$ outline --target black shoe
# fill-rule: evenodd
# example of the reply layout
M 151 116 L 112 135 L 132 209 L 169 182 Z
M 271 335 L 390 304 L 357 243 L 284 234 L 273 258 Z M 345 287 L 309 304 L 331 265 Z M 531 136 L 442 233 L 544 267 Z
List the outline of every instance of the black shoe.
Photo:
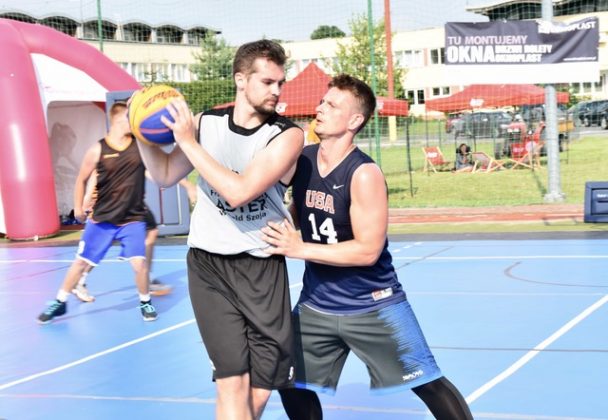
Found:
M 65 314 L 67 310 L 67 302 L 61 302 L 55 299 L 44 312 L 39 315 L 38 320 L 38 324 L 46 324 L 50 322 L 54 318 Z
M 150 301 L 144 303 L 143 302 L 140 304 L 140 308 L 142 315 L 144 321 L 153 321 L 157 319 L 157 314 L 154 307 L 151 303 Z

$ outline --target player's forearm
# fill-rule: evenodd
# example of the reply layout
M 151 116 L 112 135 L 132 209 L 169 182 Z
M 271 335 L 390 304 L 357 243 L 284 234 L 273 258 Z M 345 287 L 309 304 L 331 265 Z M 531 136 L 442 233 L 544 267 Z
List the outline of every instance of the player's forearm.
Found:
M 335 266 L 372 266 L 378 259 L 382 248 L 374 247 L 356 240 L 351 240 L 344 242 L 330 245 L 310 243 L 304 243 L 295 253 L 292 257 L 317 263 Z
M 205 150 L 196 143 L 181 144 L 182 149 L 190 161 L 201 177 L 207 181 L 212 188 L 226 200 L 231 207 L 235 208 L 245 204 L 260 196 L 267 188 L 262 183 L 256 182 L 254 178 L 237 173 L 223 166 L 217 161 Z
M 142 159 L 150 176 L 151 176 L 155 183 L 164 188 L 172 186 L 178 183 L 186 174 L 190 172 L 192 168 L 187 160 L 180 157 L 179 151 L 174 150 L 170 153 L 164 152 L 160 147 L 147 145 L 138 141 L 138 145 Z

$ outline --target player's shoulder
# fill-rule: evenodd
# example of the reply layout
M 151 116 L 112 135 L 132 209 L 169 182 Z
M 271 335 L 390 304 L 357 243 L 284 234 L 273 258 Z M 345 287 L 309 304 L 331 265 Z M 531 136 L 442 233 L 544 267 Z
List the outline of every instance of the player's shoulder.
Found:
M 221 117 L 229 115 L 232 107 L 226 107 L 222 108 L 215 108 L 203 111 L 195 116 L 195 119 L 199 119 L 205 117 Z
M 279 114 L 274 114 L 267 122 L 272 125 L 279 127 L 283 132 L 291 128 L 295 128 L 303 133 L 302 128 L 290 119 L 286 117 Z

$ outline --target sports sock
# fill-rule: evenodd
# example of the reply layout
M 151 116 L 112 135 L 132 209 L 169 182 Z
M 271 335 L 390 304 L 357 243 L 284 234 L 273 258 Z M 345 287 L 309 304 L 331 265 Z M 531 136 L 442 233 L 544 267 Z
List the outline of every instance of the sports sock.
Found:
M 141 294 L 140 292 L 139 297 L 142 304 L 146 303 L 150 303 L 151 299 L 150 294 Z
M 88 275 L 88 272 L 84 272 L 80 278 L 78 282 L 78 286 L 85 286 L 86 282 L 86 279 Z
M 61 302 L 66 302 L 68 298 L 69 294 L 69 292 L 67 292 L 62 289 L 60 289 L 57 294 L 56 299 Z

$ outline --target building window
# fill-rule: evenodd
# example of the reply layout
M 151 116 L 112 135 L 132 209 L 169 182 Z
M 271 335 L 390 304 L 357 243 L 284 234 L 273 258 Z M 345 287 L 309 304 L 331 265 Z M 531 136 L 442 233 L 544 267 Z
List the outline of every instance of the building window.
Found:
M 416 91 L 417 99 L 417 104 L 423 104 L 425 103 L 425 99 L 424 90 L 421 89 Z
M 99 39 L 98 32 L 98 25 L 97 21 L 92 21 L 84 23 L 83 28 L 83 37 L 86 39 Z M 114 40 L 116 30 L 116 26 L 108 22 L 102 22 L 101 25 L 102 38 L 105 40 Z
M 440 96 L 441 94 L 441 88 L 437 87 L 433 87 L 435 88 L 432 88 L 432 95 L 435 96 Z
M 414 92 L 413 90 L 408 90 L 406 93 L 406 97 L 409 104 L 412 105 L 416 104 Z
M 157 43 L 165 43 L 178 44 L 182 42 L 183 31 L 178 28 L 174 27 L 166 26 L 168 27 L 161 27 L 157 29 Z
M 412 68 L 417 67 L 421 67 L 424 65 L 423 52 L 422 50 L 407 50 L 403 51 L 398 51 L 395 55 L 397 59 L 397 62 L 400 67 L 407 67 Z
M 430 50 L 430 60 L 431 64 L 442 64 L 444 61 L 445 48 L 440 48 L 438 49 L 434 49 Z
M 147 26 L 135 24 L 128 24 L 123 26 L 123 35 L 124 41 L 137 42 L 149 42 L 151 39 L 151 28 Z
M 202 42 L 206 37 L 206 32 L 202 30 L 197 29 L 193 29 L 193 30 L 188 31 L 188 44 L 193 45 L 200 45 Z

